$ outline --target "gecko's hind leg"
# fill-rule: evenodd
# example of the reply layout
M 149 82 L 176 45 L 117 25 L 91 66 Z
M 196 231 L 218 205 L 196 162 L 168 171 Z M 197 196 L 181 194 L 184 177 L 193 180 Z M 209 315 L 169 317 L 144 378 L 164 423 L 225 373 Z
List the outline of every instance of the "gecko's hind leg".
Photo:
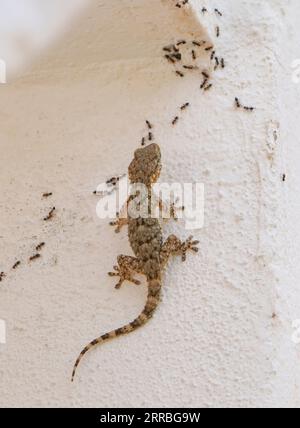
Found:
M 140 281 L 137 280 L 133 277 L 134 273 L 142 273 L 142 265 L 140 261 L 136 258 L 129 256 L 119 255 L 117 261 L 118 259 L 118 265 L 114 266 L 114 272 L 108 272 L 109 276 L 117 276 L 121 278 L 115 287 L 117 290 L 121 287 L 124 281 L 128 281 L 134 283 L 132 284 L 140 285 Z
M 174 235 L 171 235 L 165 242 L 162 247 L 160 254 L 160 258 L 161 264 L 163 267 L 167 262 L 171 255 L 181 255 L 183 263 L 186 259 L 186 255 L 188 250 L 190 250 L 194 252 L 198 252 L 197 244 L 199 244 L 199 241 L 193 239 L 192 235 L 185 241 L 183 242 L 178 238 Z

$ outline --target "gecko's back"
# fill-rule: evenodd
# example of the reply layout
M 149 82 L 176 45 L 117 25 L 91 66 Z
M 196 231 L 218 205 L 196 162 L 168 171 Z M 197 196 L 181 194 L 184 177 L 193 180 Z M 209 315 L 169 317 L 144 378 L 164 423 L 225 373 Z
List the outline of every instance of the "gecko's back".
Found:
M 161 228 L 158 219 L 152 218 L 142 218 L 140 217 L 136 219 L 129 219 L 128 228 L 128 233 L 130 244 L 136 256 L 141 262 L 143 267 L 143 271 L 148 279 L 156 279 L 160 277 L 160 253 L 163 241 Z

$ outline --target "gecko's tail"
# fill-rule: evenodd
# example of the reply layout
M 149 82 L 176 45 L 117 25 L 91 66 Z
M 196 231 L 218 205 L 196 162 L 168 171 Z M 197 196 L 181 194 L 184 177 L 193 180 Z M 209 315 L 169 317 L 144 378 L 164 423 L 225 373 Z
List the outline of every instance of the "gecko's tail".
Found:
M 71 380 L 73 383 L 76 372 L 78 366 L 81 360 L 86 353 L 96 346 L 116 337 L 121 335 L 130 333 L 134 331 L 145 324 L 151 319 L 158 305 L 160 300 L 160 296 L 161 284 L 160 280 L 153 280 L 149 280 L 148 287 L 148 295 L 146 304 L 142 312 L 135 320 L 128 324 L 118 329 L 112 331 L 103 335 L 89 343 L 81 352 L 76 361 L 73 370 Z

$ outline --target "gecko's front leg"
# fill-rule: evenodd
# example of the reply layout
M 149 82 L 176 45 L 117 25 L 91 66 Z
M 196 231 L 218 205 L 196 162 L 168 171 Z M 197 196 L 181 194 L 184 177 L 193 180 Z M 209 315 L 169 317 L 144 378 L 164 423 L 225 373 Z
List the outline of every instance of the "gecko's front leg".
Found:
M 128 218 L 126 218 L 120 217 L 120 214 L 117 214 L 117 219 L 114 221 L 110 222 L 111 227 L 112 226 L 116 226 L 115 233 L 119 233 L 124 226 L 128 225 Z
M 134 273 L 143 273 L 142 264 L 140 260 L 136 258 L 129 256 L 119 255 L 117 261 L 118 259 L 118 265 L 114 266 L 114 272 L 108 272 L 109 276 L 117 276 L 121 278 L 115 287 L 117 290 L 121 287 L 124 281 L 129 281 L 136 285 L 140 285 L 140 281 L 137 280 L 133 277 Z
M 115 230 L 116 233 L 119 233 L 124 226 L 128 225 L 128 207 L 130 203 L 136 196 L 137 195 L 130 195 L 126 202 L 121 209 L 121 211 L 117 213 L 117 217 L 115 221 L 110 222 L 110 225 L 113 226 L 117 226 Z

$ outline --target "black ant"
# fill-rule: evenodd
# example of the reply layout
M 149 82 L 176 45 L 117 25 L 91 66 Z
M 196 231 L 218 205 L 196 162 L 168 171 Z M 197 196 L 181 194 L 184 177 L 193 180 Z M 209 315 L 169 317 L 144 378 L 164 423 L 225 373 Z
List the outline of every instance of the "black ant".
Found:
M 18 267 L 20 266 L 21 262 L 22 261 L 18 261 L 13 265 L 12 269 L 14 269 L 14 270 Z
M 185 110 L 188 106 L 189 108 L 190 103 L 186 102 L 188 103 L 183 104 L 180 108 L 181 110 Z
M 175 54 L 171 54 L 170 56 L 173 60 L 174 58 L 179 61 L 180 61 L 182 57 L 181 53 L 173 53 Z
M 203 82 L 200 87 L 200 89 L 203 89 L 207 83 L 208 82 L 208 78 L 205 78 Z
M 237 108 L 240 108 L 241 106 L 239 99 L 236 97 L 235 100 L 235 104 Z
M 183 68 L 190 70 L 193 70 L 199 68 L 197 66 L 189 65 L 183 65 Z
M 31 257 L 30 257 L 29 261 L 33 261 L 38 259 L 42 256 L 40 254 L 36 254 L 34 255 Z
M 254 107 L 242 106 L 242 104 L 241 104 L 239 99 L 236 96 L 235 100 L 235 104 L 237 108 L 241 108 L 242 107 L 245 111 L 249 111 L 253 112 L 255 109 Z
M 50 220 L 53 216 L 54 213 L 56 209 L 54 206 L 49 213 L 44 219 L 44 221 L 46 221 Z
M 175 62 L 175 60 L 169 55 L 165 55 L 165 58 L 170 62 L 174 64 Z
M 110 186 L 110 185 L 115 186 L 119 180 L 119 178 L 117 177 L 113 177 L 109 179 L 106 181 L 106 184 Z
M 196 41 L 193 41 L 192 44 L 196 46 L 200 47 L 207 42 L 204 41 L 200 42 Z
M 36 251 L 39 251 L 46 245 L 45 242 L 44 242 L 40 243 L 40 244 L 36 246 Z
M 204 91 L 207 91 L 211 89 L 213 85 L 211 84 L 208 85 L 208 86 L 204 88 Z

